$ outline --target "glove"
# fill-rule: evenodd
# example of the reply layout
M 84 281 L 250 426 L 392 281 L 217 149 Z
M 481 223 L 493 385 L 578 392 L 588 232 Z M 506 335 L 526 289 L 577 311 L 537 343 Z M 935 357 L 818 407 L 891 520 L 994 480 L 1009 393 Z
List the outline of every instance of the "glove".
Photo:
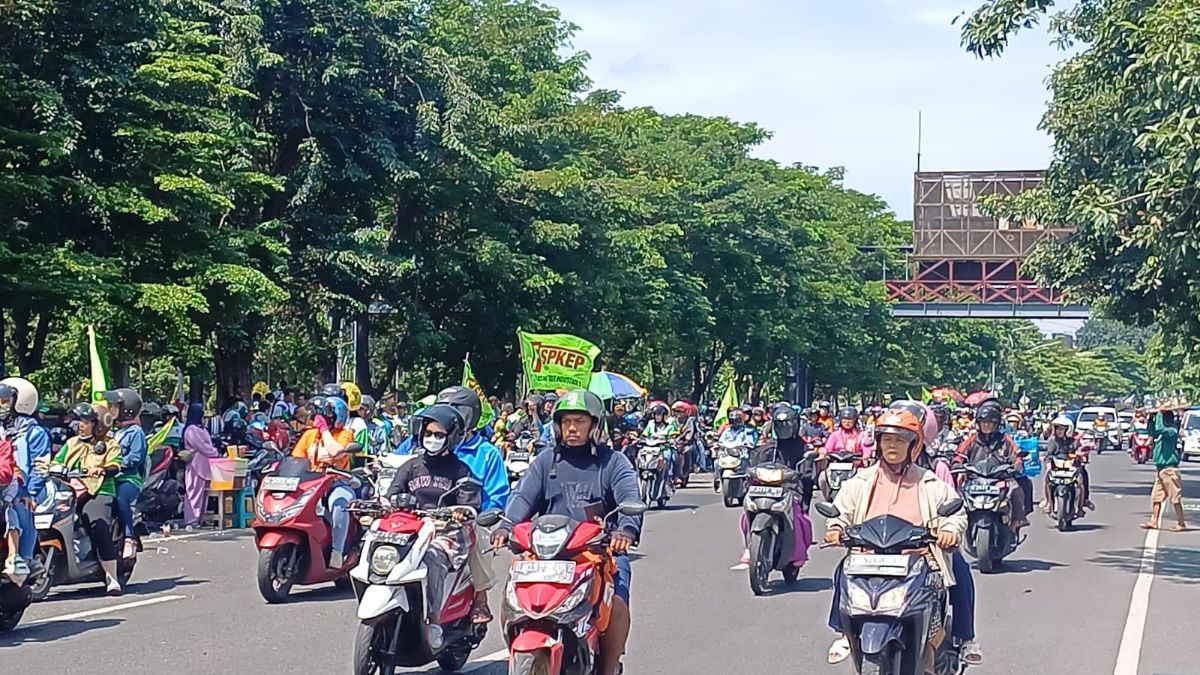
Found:
M 323 433 L 329 430 L 328 423 L 322 415 L 315 415 L 313 422 L 313 427 L 319 431 Z

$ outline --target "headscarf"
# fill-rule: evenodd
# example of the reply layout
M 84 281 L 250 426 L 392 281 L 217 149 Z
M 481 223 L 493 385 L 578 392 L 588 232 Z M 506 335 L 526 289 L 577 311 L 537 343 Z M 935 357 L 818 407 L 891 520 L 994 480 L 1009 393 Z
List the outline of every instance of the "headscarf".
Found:
M 191 426 L 195 425 L 199 426 L 203 424 L 204 412 L 204 404 L 200 403 L 192 403 L 188 407 L 184 429 L 184 433 Z

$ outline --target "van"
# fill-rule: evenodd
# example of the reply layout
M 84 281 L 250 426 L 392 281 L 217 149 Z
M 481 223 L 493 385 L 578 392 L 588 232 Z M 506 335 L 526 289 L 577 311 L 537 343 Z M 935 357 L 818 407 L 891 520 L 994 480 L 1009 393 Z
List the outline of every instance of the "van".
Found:
M 1184 412 L 1180 422 L 1180 441 L 1182 445 L 1182 459 L 1187 461 L 1194 457 L 1200 457 L 1200 408 L 1192 408 Z

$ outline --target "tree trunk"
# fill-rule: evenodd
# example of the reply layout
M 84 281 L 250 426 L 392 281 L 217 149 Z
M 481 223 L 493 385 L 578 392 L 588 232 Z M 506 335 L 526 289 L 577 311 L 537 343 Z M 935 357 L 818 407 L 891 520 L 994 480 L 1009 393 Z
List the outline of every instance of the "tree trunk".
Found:
M 0 308 L 0 378 L 7 378 L 7 362 L 6 358 L 7 348 L 7 319 L 4 308 Z
M 378 399 L 380 393 L 372 386 L 371 367 L 369 355 L 369 344 L 371 327 L 369 315 L 364 312 L 357 315 L 354 320 L 354 342 L 355 364 L 354 380 L 362 391 L 369 394 Z
M 218 346 L 214 353 L 214 359 L 217 376 L 216 389 L 216 411 L 224 411 L 236 397 L 247 401 L 251 389 L 250 376 L 252 354 L 248 351 L 237 349 L 228 349 Z

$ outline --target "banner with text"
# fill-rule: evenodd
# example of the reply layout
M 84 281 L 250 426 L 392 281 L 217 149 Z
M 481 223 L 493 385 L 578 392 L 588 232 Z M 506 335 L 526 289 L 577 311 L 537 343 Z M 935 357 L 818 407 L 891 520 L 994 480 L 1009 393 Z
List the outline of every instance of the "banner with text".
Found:
M 585 388 L 589 387 L 595 359 L 602 350 L 587 340 L 568 334 L 535 334 L 518 331 L 522 362 L 528 390 L 547 390 Z

